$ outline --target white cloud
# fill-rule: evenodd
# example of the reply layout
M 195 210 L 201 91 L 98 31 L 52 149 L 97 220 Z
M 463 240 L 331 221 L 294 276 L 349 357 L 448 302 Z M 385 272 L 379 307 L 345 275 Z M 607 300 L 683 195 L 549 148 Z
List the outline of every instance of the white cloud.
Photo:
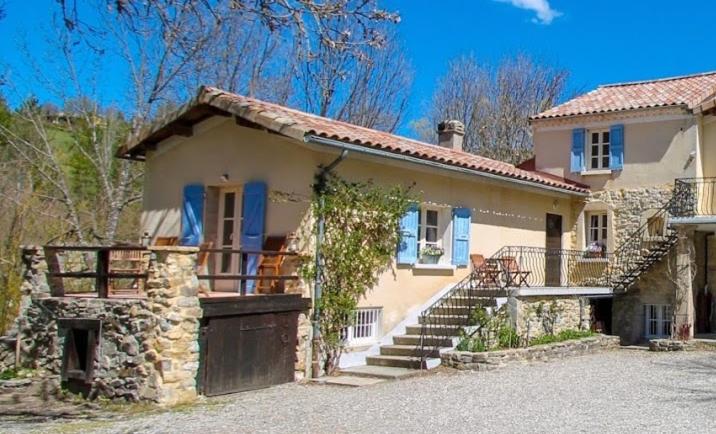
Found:
M 561 16 L 562 13 L 551 8 L 548 0 L 494 0 L 496 1 L 505 3 L 509 3 L 516 7 L 523 9 L 535 11 L 537 15 L 533 20 L 534 22 L 548 25 L 557 17 Z

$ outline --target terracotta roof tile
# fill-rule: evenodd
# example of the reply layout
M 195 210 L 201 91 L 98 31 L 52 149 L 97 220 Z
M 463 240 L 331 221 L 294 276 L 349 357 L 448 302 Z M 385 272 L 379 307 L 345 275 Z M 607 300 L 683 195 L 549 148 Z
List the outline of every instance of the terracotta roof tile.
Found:
M 693 75 L 627 83 L 620 83 L 601 86 L 594 90 L 552 108 L 533 117 L 532 119 L 543 119 L 577 115 L 592 114 L 637 109 L 674 106 L 682 106 L 691 110 L 700 104 L 703 100 L 716 91 L 716 71 Z
M 523 180 L 538 186 L 546 186 L 582 194 L 588 193 L 588 188 L 581 184 L 539 172 L 520 169 L 513 165 L 472 154 L 422 142 L 399 136 L 303 112 L 293 109 L 209 87 L 203 87 L 196 98 L 184 106 L 171 116 L 158 121 L 128 144 L 122 152 L 130 154 L 145 141 L 152 142 L 152 134 L 167 126 L 171 122 L 178 119 L 192 108 L 202 104 L 206 104 L 248 120 L 268 129 L 302 141 L 306 136 L 313 135 L 358 145 L 468 169 L 477 172 L 488 173 L 511 179 Z

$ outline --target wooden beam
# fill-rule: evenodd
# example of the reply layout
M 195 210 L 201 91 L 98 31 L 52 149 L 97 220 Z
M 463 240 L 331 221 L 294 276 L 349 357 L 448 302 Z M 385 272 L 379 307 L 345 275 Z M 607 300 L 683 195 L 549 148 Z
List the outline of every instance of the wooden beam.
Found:
M 191 137 L 193 134 L 193 125 L 182 122 L 174 122 L 168 126 L 168 131 L 170 135 L 177 135 L 185 137 Z

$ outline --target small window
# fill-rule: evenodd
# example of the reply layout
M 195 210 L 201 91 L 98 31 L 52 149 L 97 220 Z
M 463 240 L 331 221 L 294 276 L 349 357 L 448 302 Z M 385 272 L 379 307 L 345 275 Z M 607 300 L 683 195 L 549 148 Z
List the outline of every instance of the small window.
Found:
M 440 212 L 436 209 L 422 208 L 419 214 L 419 226 L 420 250 L 421 250 L 428 246 L 437 247 L 441 247 L 440 226 Z
M 601 213 L 592 213 L 588 214 L 587 237 L 588 244 L 598 244 L 602 246 L 606 246 L 608 235 L 608 217 L 606 212 Z
M 589 159 L 590 163 L 588 167 L 592 170 L 608 169 L 610 166 L 610 134 L 608 130 L 603 131 L 591 131 L 590 134 Z
M 645 332 L 644 334 L 646 338 L 658 338 L 671 336 L 673 310 L 671 305 L 660 305 L 649 304 L 644 305 L 645 319 Z
M 346 346 L 356 346 L 369 345 L 374 343 L 380 338 L 380 326 L 382 315 L 382 308 L 358 308 L 355 312 L 352 325 L 341 330 L 341 337 Z

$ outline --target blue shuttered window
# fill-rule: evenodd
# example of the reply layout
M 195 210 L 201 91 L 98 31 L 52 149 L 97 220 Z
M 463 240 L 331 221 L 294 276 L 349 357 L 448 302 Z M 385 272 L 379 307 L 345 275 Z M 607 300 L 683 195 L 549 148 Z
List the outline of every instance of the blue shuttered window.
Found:
M 267 185 L 263 182 L 251 182 L 244 185 L 243 196 L 241 234 L 240 242 L 242 250 L 262 250 L 264 239 L 267 193 Z M 253 275 L 257 274 L 259 263 L 259 255 L 247 255 L 246 260 L 246 274 Z M 246 293 L 253 293 L 256 283 L 253 279 L 246 282 Z
M 572 140 L 570 164 L 570 171 L 573 173 L 579 173 L 584 170 L 585 165 L 584 161 L 585 141 L 586 132 L 584 128 L 580 128 L 572 130 Z
M 400 228 L 401 234 L 397 252 L 397 264 L 407 264 L 411 265 L 417 263 L 418 249 L 418 237 L 419 215 L 419 208 L 416 204 L 412 204 L 404 216 L 400 219 Z
M 452 247 L 452 264 L 458 266 L 467 266 L 469 261 L 470 243 L 471 211 L 467 208 L 455 208 L 453 211 L 453 226 L 452 230 L 453 234 Z
M 183 192 L 183 201 L 181 217 L 181 233 L 180 244 L 187 246 L 197 246 L 201 243 L 203 236 L 203 220 L 204 198 L 204 186 L 201 184 L 191 184 L 185 186 Z
M 610 170 L 623 170 L 624 154 L 624 125 L 613 125 L 610 129 Z

